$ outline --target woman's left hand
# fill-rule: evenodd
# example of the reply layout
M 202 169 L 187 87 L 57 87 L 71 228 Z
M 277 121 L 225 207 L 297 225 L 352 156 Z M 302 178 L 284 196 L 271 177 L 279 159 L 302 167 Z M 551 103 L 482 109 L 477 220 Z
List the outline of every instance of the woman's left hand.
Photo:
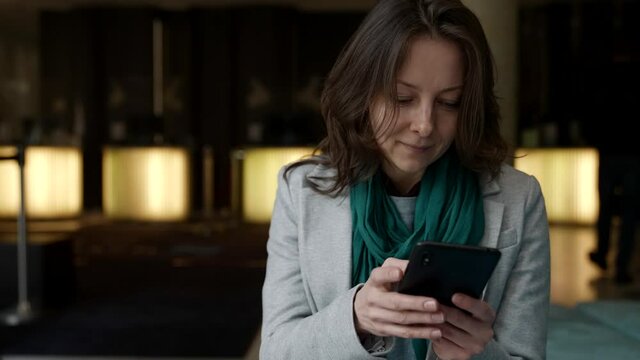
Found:
M 495 319 L 495 311 L 485 302 L 460 293 L 453 295 L 452 301 L 458 308 L 441 305 L 441 310 L 444 314 L 445 323 L 436 326 L 441 329 L 442 337 L 438 339 L 432 339 L 433 350 L 441 360 L 456 360 L 461 359 L 465 360 L 482 352 L 488 343 L 492 340 L 494 335 L 493 328 L 493 323 Z M 466 313 L 459 309 L 467 310 L 470 314 Z

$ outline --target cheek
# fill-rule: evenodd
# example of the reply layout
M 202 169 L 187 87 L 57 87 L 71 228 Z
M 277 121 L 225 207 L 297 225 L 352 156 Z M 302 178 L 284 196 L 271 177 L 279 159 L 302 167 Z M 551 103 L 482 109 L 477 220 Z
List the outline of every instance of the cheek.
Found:
M 380 149 L 385 153 L 389 153 L 392 149 L 393 139 L 389 131 L 388 132 L 381 136 L 376 138 L 376 141 Z
M 449 142 L 453 141 L 456 135 L 457 129 L 457 117 L 453 117 L 455 118 L 447 119 L 440 124 L 440 130 L 441 136 Z

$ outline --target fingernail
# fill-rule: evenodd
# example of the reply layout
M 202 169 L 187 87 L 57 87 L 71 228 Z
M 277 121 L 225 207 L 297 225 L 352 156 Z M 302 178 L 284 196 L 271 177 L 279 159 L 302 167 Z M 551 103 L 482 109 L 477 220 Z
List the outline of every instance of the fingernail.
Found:
M 442 334 L 440 330 L 435 330 L 433 331 L 432 332 L 432 338 L 439 338 L 443 335 Z
M 435 310 L 436 305 L 434 301 L 425 301 L 423 305 L 425 309 L 430 310 Z
M 439 313 L 440 314 L 436 314 L 433 316 L 433 320 L 436 322 L 442 322 L 444 321 L 444 317 L 443 314 Z

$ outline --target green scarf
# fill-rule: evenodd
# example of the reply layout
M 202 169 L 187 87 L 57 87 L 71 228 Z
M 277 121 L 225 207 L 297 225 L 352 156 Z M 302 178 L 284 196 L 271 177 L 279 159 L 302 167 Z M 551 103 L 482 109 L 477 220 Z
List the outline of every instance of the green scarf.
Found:
M 448 243 L 476 245 L 480 241 L 484 231 L 483 201 L 475 174 L 461 165 L 453 151 L 448 151 L 438 160 L 429 166 L 422 178 L 416 204 L 413 231 L 410 231 L 402 219 L 393 201 L 387 193 L 383 181 L 383 175 L 379 172 L 367 181 L 360 182 L 351 187 L 350 196 L 353 226 L 352 245 L 352 284 L 365 283 L 372 270 L 381 265 L 388 256 L 407 260 L 413 247 L 416 243 L 427 240 Z M 425 339 L 413 339 L 412 344 L 418 360 L 425 359 L 428 344 Z

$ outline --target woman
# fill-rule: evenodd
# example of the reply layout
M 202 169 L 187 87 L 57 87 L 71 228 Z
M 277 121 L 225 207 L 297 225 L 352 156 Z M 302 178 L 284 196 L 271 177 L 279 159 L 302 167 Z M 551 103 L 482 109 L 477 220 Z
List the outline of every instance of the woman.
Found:
M 546 339 L 546 316 L 549 294 L 549 251 L 547 218 L 539 185 L 535 179 L 503 164 L 508 149 L 499 134 L 499 112 L 493 90 L 493 63 L 487 42 L 478 19 L 458 0 L 383 0 L 374 7 L 346 46 L 327 78 L 322 98 L 322 109 L 329 135 L 319 145 L 322 155 L 291 165 L 281 172 L 267 247 L 269 257 L 263 293 L 262 359 L 425 359 L 509 358 L 544 359 Z M 426 297 L 405 295 L 392 290 L 402 277 L 412 245 L 426 239 L 499 248 L 502 256 L 481 300 L 458 294 L 451 298 L 455 307 L 448 307 Z

